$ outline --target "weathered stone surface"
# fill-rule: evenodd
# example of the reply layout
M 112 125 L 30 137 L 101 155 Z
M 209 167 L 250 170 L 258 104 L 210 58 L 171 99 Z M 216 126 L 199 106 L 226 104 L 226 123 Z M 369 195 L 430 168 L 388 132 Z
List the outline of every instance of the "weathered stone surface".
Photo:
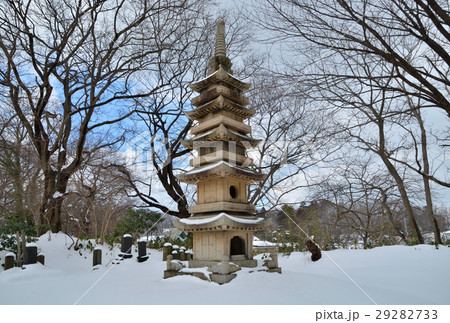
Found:
M 139 241 L 138 244 L 138 256 L 137 258 L 138 262 L 143 262 L 147 260 L 148 260 L 149 256 L 147 254 L 147 248 L 146 241 Z
M 281 269 L 282 268 L 278 267 L 278 254 L 276 251 L 272 251 L 270 254 L 270 258 L 263 261 L 265 262 L 262 264 L 268 268 L 266 271 L 269 272 L 277 272 L 281 274 Z
M 101 265 L 102 263 L 102 251 L 99 247 L 98 249 L 94 249 L 93 254 L 93 266 Z
M 219 274 L 210 274 L 210 280 L 217 283 L 221 285 L 227 283 L 228 283 L 238 275 L 236 274 L 229 274 L 225 275 Z
M 179 255 L 179 260 L 181 261 L 185 261 L 186 259 L 185 252 L 184 250 L 180 250 Z
M 280 274 L 282 273 L 282 269 L 279 267 L 275 267 L 277 268 L 271 268 L 266 270 L 266 272 L 276 272 Z
M 270 255 L 270 259 L 268 259 L 264 260 L 263 265 L 270 269 L 279 267 L 278 266 L 278 254 L 275 252 L 271 252 Z
M 231 273 L 235 272 L 241 269 L 240 267 L 235 264 L 230 264 L 229 259 L 227 256 L 223 256 L 222 261 L 218 264 L 211 267 L 211 271 L 215 274 L 227 275 Z
M 4 269 L 5 270 L 7 270 L 13 268 L 15 265 L 15 255 L 11 253 L 10 253 L 5 256 Z
M 172 252 L 172 256 L 174 260 L 175 259 L 178 260 L 179 258 L 179 254 L 177 250 L 173 250 Z
M 200 278 L 200 279 L 208 281 L 208 279 L 204 273 L 200 272 L 186 272 L 178 271 L 180 272 L 174 271 L 164 271 L 164 275 L 163 278 L 165 279 L 177 276 L 192 276 Z
M 195 268 L 206 267 L 210 268 L 215 265 L 219 263 L 219 261 L 209 260 L 190 260 L 189 263 L 189 267 L 191 268 Z M 240 267 L 245 267 L 252 268 L 257 267 L 257 260 L 253 259 L 245 259 L 243 260 L 232 260 L 232 262 Z
M 166 270 L 169 271 L 179 271 L 183 268 L 185 268 L 185 266 L 182 262 L 177 260 L 173 260 L 173 256 L 171 255 L 170 254 L 167 258 Z
M 34 244 L 28 244 L 26 245 L 25 256 L 25 265 L 32 264 L 36 264 L 37 262 L 37 246 Z
M 121 252 L 120 254 L 119 252 L 119 256 L 125 259 L 133 257 L 132 256 L 132 247 L 133 239 L 131 235 L 127 234 L 126 234 L 122 237 Z
M 37 262 L 42 263 L 40 264 L 45 265 L 45 255 L 41 253 L 39 254 L 38 254 L 37 258 Z
M 172 244 L 170 243 L 165 243 L 163 247 L 163 261 L 166 261 L 167 260 L 167 256 L 172 254 L 173 249 L 172 248 Z

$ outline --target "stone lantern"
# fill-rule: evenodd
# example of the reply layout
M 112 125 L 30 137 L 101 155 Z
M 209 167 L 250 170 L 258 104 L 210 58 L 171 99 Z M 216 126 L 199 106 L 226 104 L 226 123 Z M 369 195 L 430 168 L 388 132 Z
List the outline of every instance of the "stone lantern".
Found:
M 254 216 L 255 206 L 248 203 L 247 190 L 249 184 L 263 180 L 265 175 L 251 170 L 252 160 L 246 156 L 247 149 L 257 146 L 260 141 L 251 137 L 251 127 L 243 122 L 254 114 L 255 110 L 244 107 L 250 102 L 243 94 L 251 85 L 240 80 L 233 76 L 230 59 L 226 56 L 225 35 L 225 25 L 223 21 L 218 21 L 215 51 L 215 56 L 210 60 L 208 76 L 190 85 L 191 89 L 200 94 L 191 101 L 195 109 L 186 114 L 196 122 L 191 129 L 192 139 L 183 141 L 183 145 L 197 152 L 197 157 L 189 161 L 194 168 L 178 176 L 178 180 L 191 184 L 197 185 L 197 204 L 190 207 L 191 218 L 175 220 L 175 226 L 180 230 L 193 233 L 193 259 L 189 262 L 190 267 L 210 267 L 228 257 L 232 263 L 245 267 L 255 267 L 257 263 L 253 258 L 253 232 L 264 229 L 268 224 L 265 219 Z

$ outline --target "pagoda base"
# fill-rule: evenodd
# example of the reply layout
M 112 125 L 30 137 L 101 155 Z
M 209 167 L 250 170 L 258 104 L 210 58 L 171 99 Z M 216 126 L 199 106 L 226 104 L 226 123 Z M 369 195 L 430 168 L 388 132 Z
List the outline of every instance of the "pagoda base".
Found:
M 193 233 L 193 258 L 189 263 L 190 268 L 206 267 L 210 268 L 223 260 L 224 258 L 241 267 L 257 267 L 257 261 L 253 259 L 253 232 L 264 229 L 268 223 L 268 219 L 259 218 L 254 216 L 244 216 L 246 217 L 234 216 L 223 212 L 213 216 L 195 216 L 185 219 L 181 219 L 174 222 L 175 227 L 180 230 Z
M 219 261 L 207 260 L 190 260 L 189 263 L 189 268 L 195 268 L 208 267 L 209 269 L 213 266 L 221 262 Z M 257 267 L 257 260 L 253 259 L 246 259 L 242 260 L 230 260 L 230 263 L 233 263 L 241 267 L 246 267 L 253 268 Z

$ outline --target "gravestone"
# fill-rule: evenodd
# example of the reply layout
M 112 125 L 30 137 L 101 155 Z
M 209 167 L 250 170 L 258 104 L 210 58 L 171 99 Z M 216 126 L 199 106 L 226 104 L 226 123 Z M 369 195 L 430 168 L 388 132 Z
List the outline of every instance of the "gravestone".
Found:
M 131 235 L 129 234 L 125 234 L 122 238 L 121 253 L 119 253 L 119 257 L 121 257 L 125 259 L 133 257 L 132 256 L 132 244 L 133 240 Z
M 138 256 L 137 258 L 138 262 L 142 262 L 146 261 L 149 257 L 147 254 L 147 250 L 146 241 L 139 241 L 138 244 Z
M 37 262 L 37 245 L 34 243 L 29 243 L 26 245 L 25 256 L 25 265 L 34 264 L 38 263 Z
M 37 262 L 42 263 L 40 264 L 45 265 L 45 255 L 43 253 L 39 253 L 37 257 Z
M 188 261 L 192 260 L 192 252 L 188 250 L 188 251 L 185 252 L 185 257 L 186 261 Z
M 13 253 L 8 253 L 5 257 L 4 270 L 7 270 L 13 268 L 15 265 L 15 254 Z
M 167 260 L 167 256 L 172 254 L 172 244 L 168 242 L 166 242 L 163 246 L 163 261 L 165 261 Z
M 173 250 L 172 252 L 172 256 L 174 260 L 178 260 L 179 259 L 179 255 L 177 250 Z
M 184 261 L 186 260 L 185 253 L 185 249 L 182 249 L 185 247 L 181 247 L 183 248 L 180 248 L 179 253 L 179 259 L 180 261 Z
M 96 247 L 93 252 L 93 266 L 101 265 L 102 263 L 102 249 L 100 247 Z

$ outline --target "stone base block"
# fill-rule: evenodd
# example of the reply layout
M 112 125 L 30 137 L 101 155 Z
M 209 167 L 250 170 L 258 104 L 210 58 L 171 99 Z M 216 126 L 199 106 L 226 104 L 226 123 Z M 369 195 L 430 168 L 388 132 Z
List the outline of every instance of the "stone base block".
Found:
M 148 260 L 149 258 L 149 256 L 138 256 L 137 259 L 139 263 L 142 262 L 144 262 Z
M 208 267 L 210 270 L 212 266 L 213 266 L 219 263 L 221 261 L 200 260 L 190 260 L 189 263 L 189 268 L 193 268 Z M 253 259 L 246 259 L 242 260 L 230 260 L 230 262 L 242 267 L 252 268 L 257 267 L 257 260 Z
M 204 273 L 200 272 L 189 272 L 171 271 L 166 271 L 168 270 L 164 271 L 164 276 L 163 278 L 165 279 L 177 276 L 183 276 L 187 275 L 192 276 L 208 281 L 208 279 Z
M 227 283 L 228 283 L 238 275 L 236 274 L 225 274 L 227 275 L 219 274 L 210 274 L 210 277 L 211 281 L 215 282 L 221 285 Z
M 119 253 L 118 256 L 124 259 L 128 259 L 133 257 L 133 256 L 132 254 L 124 253 Z
M 268 272 L 276 272 L 280 274 L 282 273 L 281 267 L 275 267 L 277 268 L 272 268 L 265 270 Z

